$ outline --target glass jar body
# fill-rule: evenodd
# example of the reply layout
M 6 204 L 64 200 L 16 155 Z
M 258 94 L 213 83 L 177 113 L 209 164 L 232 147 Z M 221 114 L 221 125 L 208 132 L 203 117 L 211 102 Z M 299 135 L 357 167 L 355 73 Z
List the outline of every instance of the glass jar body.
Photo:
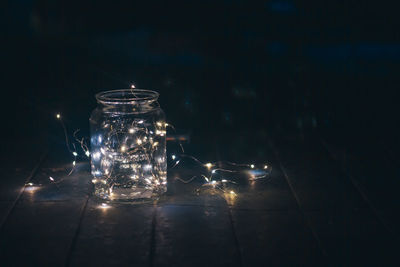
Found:
M 156 101 L 139 100 L 128 103 L 101 103 L 92 113 L 90 118 L 91 136 L 91 172 L 93 177 L 94 193 L 98 198 L 109 200 L 136 200 L 156 198 L 167 190 L 166 135 L 165 115 Z

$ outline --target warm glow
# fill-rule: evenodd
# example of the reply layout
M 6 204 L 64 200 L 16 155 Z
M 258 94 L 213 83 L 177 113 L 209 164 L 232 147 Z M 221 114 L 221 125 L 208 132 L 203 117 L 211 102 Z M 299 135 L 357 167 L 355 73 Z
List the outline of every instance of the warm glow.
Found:
M 106 203 L 102 203 L 102 204 L 97 207 L 104 210 L 111 208 L 111 206 Z
M 25 187 L 24 191 L 31 193 L 33 193 L 39 189 L 41 187 L 36 185 L 35 185 L 31 184 L 33 185 L 27 186 Z

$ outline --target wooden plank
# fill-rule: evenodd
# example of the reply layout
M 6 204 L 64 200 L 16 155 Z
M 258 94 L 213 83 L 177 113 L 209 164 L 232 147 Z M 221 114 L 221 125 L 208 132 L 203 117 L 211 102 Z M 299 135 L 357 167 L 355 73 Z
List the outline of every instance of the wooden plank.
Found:
M 157 208 L 157 214 L 155 224 L 155 237 L 154 266 L 240 266 L 240 255 L 235 245 L 235 240 L 229 219 L 228 210 L 219 207 L 183 206 L 167 205 Z
M 8 218 L 0 235 L 0 257 L 4 266 L 59 266 L 65 264 L 67 253 L 75 232 L 79 218 L 82 201 L 52 202 L 40 202 L 20 201 Z
M 274 156 L 273 150 L 269 147 L 266 133 L 263 131 L 255 131 L 253 132 L 225 132 L 217 137 L 217 144 L 218 156 L 220 161 L 228 160 L 228 161 L 240 164 L 248 164 L 249 166 L 238 167 L 227 165 L 226 167 L 240 172 L 231 174 L 228 179 L 232 178 L 237 183 L 237 187 L 230 183 L 226 190 L 230 191 L 229 187 L 238 194 L 233 201 L 229 203 L 233 209 L 270 210 L 282 210 L 297 209 L 297 205 L 295 200 Z M 262 179 L 253 181 L 251 178 L 252 174 L 263 170 L 266 164 L 269 175 Z M 254 170 L 250 168 L 250 164 L 255 164 Z
M 363 143 L 350 145 L 345 151 L 340 145 L 336 145 L 323 140 L 322 143 L 330 154 L 338 163 L 338 165 L 352 182 L 366 202 L 389 231 L 398 236 L 400 235 L 400 219 L 396 212 L 400 206 L 400 201 L 397 192 L 400 185 L 399 176 L 400 170 L 397 163 L 389 158 L 384 148 L 376 144 Z
M 64 164 L 53 165 L 51 161 L 47 161 L 34 178 L 33 183 L 38 186 L 37 190 L 30 192 L 28 186 L 25 193 L 21 198 L 25 200 L 36 201 L 62 201 L 78 199 L 84 199 L 87 195 L 91 193 L 92 188 L 91 181 L 92 177 L 89 171 L 89 162 L 84 162 L 78 163 L 75 167 L 75 171 L 68 175 L 70 170 L 71 165 L 70 163 Z M 51 176 L 55 180 L 53 181 L 49 180 Z
M 90 265 L 97 266 L 121 265 L 148 266 L 151 238 L 151 228 L 154 209 L 152 205 L 134 204 L 111 204 L 108 206 L 103 206 L 101 202 L 90 200 L 82 222 L 81 228 L 74 249 L 71 254 L 70 266 L 86 266 Z
M 281 136 L 273 139 L 273 144 L 278 158 L 282 164 L 287 177 L 289 178 L 289 182 L 298 196 L 301 205 L 304 210 L 317 210 L 332 209 L 338 207 L 345 209 L 350 209 L 365 208 L 366 204 L 352 184 L 338 167 L 332 160 L 316 138 L 302 139 L 298 137 L 286 138 Z
M 229 140 L 229 135 L 225 136 L 220 144 L 220 154 L 222 158 L 229 157 L 223 147 L 229 147 L 240 163 L 255 163 L 255 169 L 262 169 L 265 163 L 271 171 L 269 177 L 251 182 L 246 175 L 236 190 L 237 194 L 230 206 L 240 249 L 242 253 L 243 262 L 245 266 L 257 266 L 270 264 L 275 265 L 310 265 L 326 263 L 326 259 L 314 234 L 304 219 L 304 215 L 299 211 L 299 207 L 294 197 L 272 149 L 268 144 L 266 133 L 253 133 L 242 136 L 240 144 L 236 141 L 235 134 Z M 253 171 L 248 166 L 249 172 Z
M 397 261 L 398 244 L 393 236 L 389 234 L 379 221 L 370 210 L 366 209 L 349 211 L 338 209 L 334 211 L 313 211 L 307 212 L 307 216 L 329 254 L 331 263 L 337 266 L 391 266 Z
M 320 241 L 321 245 L 327 253 L 332 264 L 346 265 L 361 262 L 368 263 L 368 261 L 374 262 L 381 257 L 385 257 L 385 262 L 392 262 L 394 254 L 392 248 L 394 244 L 394 240 L 384 226 L 380 223 L 367 204 L 344 174 L 332 160 L 324 149 L 315 138 L 306 139 L 274 137 L 274 144 L 288 181 L 292 188 L 301 208 L 304 212 L 309 224 Z
M 273 170 L 271 175 L 261 180 L 251 181 L 247 184 L 241 185 L 233 188 L 236 194 L 234 200 L 229 202 L 231 208 L 234 209 L 257 210 L 297 210 L 298 208 L 295 200 L 285 180 L 284 180 L 282 172 L 272 164 L 270 166 Z
M 4 218 L 8 215 L 10 208 L 13 204 L 13 202 L 9 201 L 0 201 L 0 220 L 1 222 L 5 221 L 6 218 Z
M 206 194 L 204 193 L 200 193 L 198 189 L 202 189 L 202 185 L 205 183 L 203 178 L 199 176 L 202 172 L 197 168 L 183 167 L 179 167 L 168 171 L 168 185 L 167 192 L 159 199 L 158 203 L 161 205 L 176 205 L 199 206 L 211 206 L 226 207 L 226 202 L 224 198 L 217 192 L 212 193 L 212 192 Z M 194 180 L 188 183 L 181 182 L 190 180 L 194 175 L 198 176 Z
M 240 244 L 243 257 L 244 266 L 264 266 L 268 265 L 277 266 L 292 266 L 296 265 L 305 266 L 315 265 L 324 266 L 326 262 L 319 248 L 308 227 L 304 222 L 300 211 L 253 211 L 233 210 L 232 212 L 238 238 Z

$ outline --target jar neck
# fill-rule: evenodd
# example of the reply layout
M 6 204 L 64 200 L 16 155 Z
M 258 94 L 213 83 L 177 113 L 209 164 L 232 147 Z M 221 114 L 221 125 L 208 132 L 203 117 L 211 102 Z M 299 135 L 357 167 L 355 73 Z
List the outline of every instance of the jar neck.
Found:
M 148 90 L 138 89 L 123 89 L 119 90 L 107 91 L 97 94 L 96 97 L 97 101 L 100 108 L 106 111 L 109 110 L 115 112 L 115 111 L 126 112 L 146 112 L 159 107 L 157 100 L 159 95 L 157 92 Z
M 159 108 L 159 103 L 156 101 L 149 101 L 145 103 L 138 103 L 136 102 L 132 103 L 116 104 L 104 103 L 98 102 L 98 107 L 105 111 L 113 112 L 132 113 L 137 113 L 148 112 L 155 109 Z

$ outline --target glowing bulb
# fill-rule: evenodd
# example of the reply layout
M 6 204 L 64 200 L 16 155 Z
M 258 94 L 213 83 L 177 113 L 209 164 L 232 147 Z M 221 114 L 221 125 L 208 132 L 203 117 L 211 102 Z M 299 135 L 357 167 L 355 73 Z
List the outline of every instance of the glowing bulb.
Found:
M 212 183 L 211 184 L 215 185 L 216 183 L 216 181 L 214 180 L 210 182 Z
M 131 84 L 131 89 L 134 89 L 135 87 L 135 85 L 133 84 Z
M 141 124 L 145 121 L 141 120 L 137 122 L 139 123 L 137 124 Z
M 234 191 L 230 191 L 230 194 L 235 195 L 235 192 Z
M 166 128 L 168 126 L 170 125 L 167 123 L 165 123 Z
M 77 152 L 74 151 L 74 152 L 71 153 L 76 157 L 78 155 Z
M 58 119 L 62 118 L 61 117 L 61 116 L 58 112 L 56 115 L 57 120 Z
M 97 179 L 92 179 L 92 183 L 97 183 Z
M 206 166 L 206 167 L 210 169 L 213 165 L 211 164 L 213 163 L 208 163 L 204 165 Z
M 137 144 L 140 145 L 142 144 L 142 140 L 138 138 L 137 140 Z
M 52 181 L 54 181 L 54 178 L 50 176 L 49 179 Z
M 150 164 L 148 164 L 144 166 L 145 171 L 146 170 L 150 170 L 152 167 L 152 165 Z
M 33 183 L 29 182 L 31 183 L 26 184 L 29 186 L 33 186 Z
M 212 173 L 215 174 L 216 172 L 216 170 L 212 170 Z
M 94 152 L 96 153 L 92 154 L 94 160 L 95 159 L 96 160 L 100 158 L 100 152 Z
M 224 179 L 220 181 L 224 183 L 228 181 Z
M 90 155 L 90 153 L 88 149 L 85 153 L 85 154 L 88 158 Z
M 124 146 L 121 146 L 121 152 L 125 152 L 126 150 L 126 146 L 122 145 Z
M 167 131 L 156 130 L 156 135 L 164 136 L 166 132 Z
M 252 164 L 249 166 L 253 169 L 255 166 L 256 165 Z
M 175 160 L 176 157 L 177 156 L 173 155 L 171 156 L 172 160 Z
M 129 133 L 133 134 L 135 131 L 133 128 L 130 128 L 129 131 Z
M 268 165 L 264 165 L 264 169 L 267 169 L 268 167 Z
M 153 145 L 153 147 L 156 147 L 158 144 L 158 142 L 154 142 Z
M 73 164 L 74 167 L 76 165 L 76 161 L 73 161 L 72 165 Z

